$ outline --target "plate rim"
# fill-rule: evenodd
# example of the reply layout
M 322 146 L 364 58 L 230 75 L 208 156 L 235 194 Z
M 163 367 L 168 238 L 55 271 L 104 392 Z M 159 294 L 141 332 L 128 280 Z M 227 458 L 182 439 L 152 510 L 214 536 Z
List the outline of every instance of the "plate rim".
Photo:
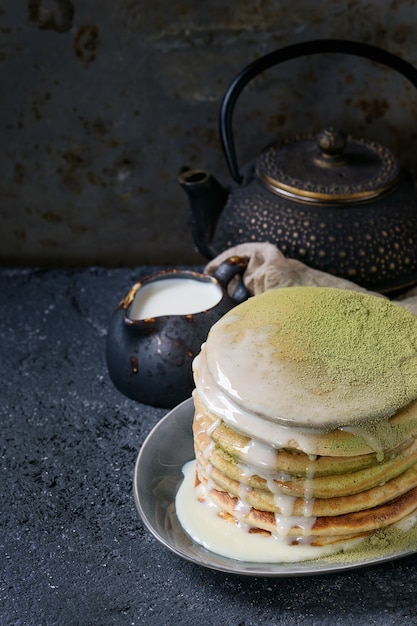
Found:
M 417 547 L 373 557 L 344 563 L 332 563 L 327 561 L 323 563 L 321 559 L 317 559 L 295 563 L 264 563 L 240 561 L 217 555 L 211 552 L 193 540 L 182 528 L 175 513 L 175 495 L 182 479 L 177 482 L 175 493 L 172 494 L 173 515 L 177 521 L 179 530 L 187 541 L 199 550 L 205 558 L 199 558 L 193 553 L 188 553 L 176 546 L 167 536 L 163 536 L 149 518 L 143 505 L 139 487 L 139 477 L 142 473 L 146 452 L 158 436 L 161 429 L 166 427 L 168 421 L 173 421 L 172 430 L 174 431 L 180 415 L 182 419 L 189 419 L 190 433 L 190 440 L 192 440 L 193 401 L 191 397 L 174 407 L 154 425 L 145 438 L 139 449 L 134 467 L 133 484 L 134 499 L 138 514 L 148 531 L 164 546 L 173 553 L 185 560 L 205 568 L 230 574 L 258 577 L 275 577 L 313 576 L 333 574 L 350 571 L 385 563 L 409 556 L 417 553 Z M 183 465 L 195 457 L 191 456 L 182 460 Z M 181 414 L 184 410 L 187 414 L 185 418 Z M 220 557 L 222 564 L 214 560 Z

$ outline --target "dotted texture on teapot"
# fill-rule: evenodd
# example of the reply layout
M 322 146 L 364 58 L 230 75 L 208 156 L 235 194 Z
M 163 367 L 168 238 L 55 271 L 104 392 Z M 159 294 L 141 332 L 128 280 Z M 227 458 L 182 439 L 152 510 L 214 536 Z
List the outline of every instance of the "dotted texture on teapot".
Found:
M 387 199 L 382 207 L 378 206 L 375 212 L 370 210 L 372 202 L 334 207 L 296 203 L 279 198 L 260 186 L 251 184 L 255 188 L 248 194 L 248 187 L 234 189 L 218 221 L 213 239 L 213 247 L 217 253 L 237 244 L 246 242 L 265 241 L 275 243 L 287 257 L 298 259 L 309 266 L 353 281 L 365 287 L 379 291 L 388 291 L 393 287 L 401 287 L 413 284 L 417 279 L 417 214 L 405 216 Z

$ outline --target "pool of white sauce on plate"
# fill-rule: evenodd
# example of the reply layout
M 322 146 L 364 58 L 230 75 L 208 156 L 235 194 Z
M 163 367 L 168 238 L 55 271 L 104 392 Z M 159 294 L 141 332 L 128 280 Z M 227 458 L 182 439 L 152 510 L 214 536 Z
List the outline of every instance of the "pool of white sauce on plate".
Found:
M 214 282 L 188 278 L 174 277 L 151 281 L 140 287 L 135 296 L 129 309 L 128 317 L 133 320 L 138 320 L 168 315 L 183 315 L 192 314 L 207 310 L 216 305 L 222 299 L 222 288 Z
M 318 558 L 333 554 L 342 550 L 348 546 L 352 548 L 356 542 L 339 543 L 335 546 L 315 547 L 308 545 L 289 545 L 287 537 L 276 535 L 268 536 L 256 534 L 250 534 L 246 526 L 227 521 L 217 516 L 221 509 L 207 498 L 205 502 L 200 502 L 198 498 L 204 495 L 204 485 L 195 486 L 195 476 L 196 460 L 188 462 L 183 468 L 184 478 L 177 493 L 175 504 L 177 517 L 185 532 L 197 543 L 214 553 L 233 559 L 241 561 L 263 563 L 294 563 Z

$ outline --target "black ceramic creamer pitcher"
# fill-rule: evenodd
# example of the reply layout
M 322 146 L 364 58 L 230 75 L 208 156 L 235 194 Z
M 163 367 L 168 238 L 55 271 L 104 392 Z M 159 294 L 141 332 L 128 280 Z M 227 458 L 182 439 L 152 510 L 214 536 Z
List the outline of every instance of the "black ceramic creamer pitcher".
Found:
M 248 261 L 242 257 L 230 257 L 219 266 L 213 276 L 193 271 L 173 269 L 156 273 L 135 284 L 117 306 L 110 323 L 106 345 L 106 359 L 111 380 L 117 389 L 130 398 L 149 405 L 171 408 L 190 396 L 194 385 L 192 375 L 192 362 L 206 338 L 210 327 L 235 305 L 245 300 L 249 295 L 243 283 L 242 276 Z M 238 276 L 237 285 L 230 296 L 228 288 L 234 276 Z

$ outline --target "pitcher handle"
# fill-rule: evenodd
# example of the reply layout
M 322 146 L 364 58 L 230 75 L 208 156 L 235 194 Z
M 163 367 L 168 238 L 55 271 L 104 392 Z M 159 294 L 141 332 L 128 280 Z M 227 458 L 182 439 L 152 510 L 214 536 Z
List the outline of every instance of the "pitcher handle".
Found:
M 249 260 L 247 257 L 231 256 L 220 264 L 213 273 L 214 278 L 216 278 L 223 288 L 227 291 L 230 282 L 236 275 L 237 279 L 237 284 L 232 294 L 229 294 L 236 303 L 240 303 L 248 299 L 250 294 L 243 282 L 243 274 L 247 267 Z
M 234 79 L 224 95 L 220 109 L 219 122 L 220 138 L 228 167 L 233 178 L 238 183 L 242 183 L 242 177 L 240 173 L 236 156 L 232 125 L 233 112 L 237 100 L 244 87 L 254 78 L 263 71 L 283 62 L 303 56 L 319 53 L 342 53 L 367 58 L 385 65 L 397 71 L 406 78 L 417 88 L 417 69 L 405 60 L 387 51 L 368 44 L 346 40 L 330 39 L 323 39 L 294 44 L 271 52 L 258 59 L 244 68 Z

